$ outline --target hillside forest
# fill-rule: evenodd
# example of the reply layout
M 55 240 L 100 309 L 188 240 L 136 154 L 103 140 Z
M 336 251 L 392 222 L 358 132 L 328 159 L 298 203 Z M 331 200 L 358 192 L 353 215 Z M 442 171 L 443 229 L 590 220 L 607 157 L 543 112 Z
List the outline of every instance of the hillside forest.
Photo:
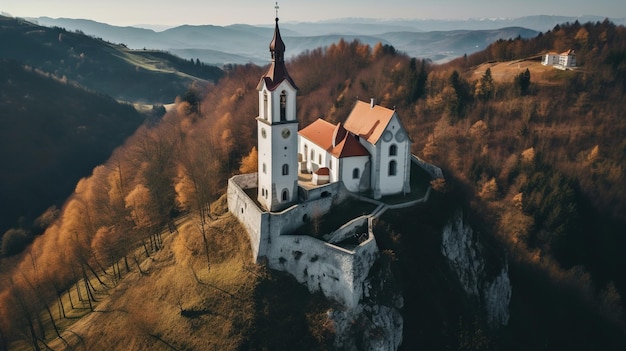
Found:
M 402 349 L 587 349 L 619 349 L 625 342 L 626 257 L 619 250 L 625 246 L 626 210 L 626 100 L 626 28 L 605 21 L 594 23 L 566 23 L 534 38 L 498 41 L 483 51 L 440 65 L 409 57 L 388 46 L 341 41 L 326 48 L 307 51 L 288 63 L 289 72 L 299 88 L 298 115 L 300 128 L 321 117 L 333 123 L 345 120 L 356 99 L 376 98 L 379 104 L 395 109 L 412 136 L 412 153 L 444 169 L 446 180 L 432 185 L 444 200 L 464 206 L 474 226 L 504 249 L 510 266 L 513 289 L 510 326 L 491 331 L 479 317 L 462 321 L 437 314 L 421 314 L 424 306 L 412 304 L 403 313 L 407 318 Z M 198 247 L 186 248 L 205 261 L 196 273 L 213 269 L 224 254 L 214 250 L 225 239 L 209 227 L 219 219 L 215 212 L 230 174 L 255 171 L 256 149 L 257 83 L 265 68 L 252 65 L 231 66 L 217 84 L 198 90 L 190 89 L 157 124 L 144 125 L 87 178 L 82 179 L 49 227 L 23 252 L 2 260 L 0 299 L 0 350 L 19 340 L 37 350 L 61 333 L 55 326 L 65 319 L 51 308 L 69 289 L 82 290 L 82 299 L 91 305 L 95 290 L 108 290 L 132 272 L 141 272 L 138 252 L 147 257 L 164 248 L 163 233 L 174 232 L 182 215 L 197 214 Z M 387 255 L 399 277 L 409 277 L 406 253 L 400 248 L 437 229 L 439 223 L 421 214 L 422 227 L 397 224 Z M 539 53 L 575 49 L 580 70 L 561 71 L 539 65 Z M 326 349 L 320 332 L 308 348 Z M 433 334 L 424 333 L 429 319 L 440 325 Z M 251 345 L 243 343 L 226 347 L 237 350 Z M 150 322 L 136 319 L 129 322 L 135 325 Z M 405 290 L 405 299 L 411 299 L 412 290 Z

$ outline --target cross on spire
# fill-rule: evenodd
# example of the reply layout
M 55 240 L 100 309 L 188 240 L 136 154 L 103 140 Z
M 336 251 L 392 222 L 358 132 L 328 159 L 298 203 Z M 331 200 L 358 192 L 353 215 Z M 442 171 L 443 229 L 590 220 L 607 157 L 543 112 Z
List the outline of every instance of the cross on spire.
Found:
M 276 13 L 276 20 L 278 20 L 278 14 L 279 6 L 277 0 L 275 3 L 275 8 L 274 6 Z

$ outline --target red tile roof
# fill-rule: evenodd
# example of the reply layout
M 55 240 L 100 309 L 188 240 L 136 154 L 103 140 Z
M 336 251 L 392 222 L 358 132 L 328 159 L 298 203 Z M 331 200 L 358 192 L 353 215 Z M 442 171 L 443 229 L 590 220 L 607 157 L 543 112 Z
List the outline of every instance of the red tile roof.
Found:
M 345 128 L 352 133 L 368 141 L 369 143 L 374 144 L 379 140 L 396 111 L 377 105 L 372 108 L 370 103 L 359 101 L 356 104 L 345 123 Z
M 357 156 L 369 156 L 369 152 L 365 148 L 351 133 L 341 131 L 345 130 L 340 124 L 334 125 L 321 119 L 318 119 L 297 133 L 325 150 L 335 157 L 339 158 Z
M 573 49 L 570 49 L 566 51 L 562 53 L 560 54 L 562 55 L 575 55 L 575 53 Z

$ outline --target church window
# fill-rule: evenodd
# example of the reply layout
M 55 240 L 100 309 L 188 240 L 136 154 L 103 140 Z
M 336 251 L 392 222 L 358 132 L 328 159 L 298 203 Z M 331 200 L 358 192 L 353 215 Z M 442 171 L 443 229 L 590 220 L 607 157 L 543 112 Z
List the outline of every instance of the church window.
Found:
M 289 173 L 289 165 L 287 164 L 283 164 L 282 169 L 282 175 L 288 175 Z
M 286 121 L 286 92 L 284 91 L 283 90 L 280 96 L 280 121 Z
M 397 145 L 393 144 L 389 147 L 389 156 L 396 156 L 397 154 Z
M 263 163 L 262 168 L 263 173 L 266 174 L 267 172 L 266 168 L 267 168 L 265 163 Z
M 305 160 L 306 162 L 306 157 L 308 153 L 308 145 L 305 144 L 304 147 L 304 152 L 303 154 L 305 158 L 304 162 Z
M 282 201 L 288 201 L 289 197 L 289 193 L 287 189 L 283 189 L 282 194 Z
M 269 110 L 268 95 L 266 91 L 264 93 L 264 117 L 267 121 L 268 120 L 270 115 Z
M 310 154 L 311 160 L 312 161 L 314 162 L 315 152 L 316 151 L 312 149 Z
M 388 175 L 391 176 L 395 176 L 397 172 L 397 164 L 395 160 L 393 160 L 389 162 Z
M 322 165 L 322 156 L 320 153 L 318 156 L 318 164 L 321 165 Z
M 360 174 L 359 168 L 354 168 L 352 174 L 352 178 L 354 179 L 358 179 L 359 177 L 359 172 Z

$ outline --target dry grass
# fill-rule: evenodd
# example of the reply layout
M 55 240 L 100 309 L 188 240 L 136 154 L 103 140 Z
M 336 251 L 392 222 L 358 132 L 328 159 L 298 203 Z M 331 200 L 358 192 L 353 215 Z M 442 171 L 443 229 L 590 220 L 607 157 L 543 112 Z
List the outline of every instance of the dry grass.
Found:
M 84 350 L 104 349 L 113 350 L 196 350 L 207 349 L 234 350 L 240 348 L 253 326 L 255 306 L 254 293 L 261 274 L 256 266 L 249 264 L 251 255 L 245 232 L 231 214 L 223 214 L 210 224 L 208 235 L 211 246 L 211 265 L 208 269 L 201 236 L 193 216 L 186 217 L 179 225 L 179 232 L 165 235 L 163 249 L 141 263 L 143 275 L 134 267 L 116 286 L 99 294 L 94 313 L 90 313 L 86 306 L 70 310 L 67 292 L 63 298 L 68 318 L 60 319 L 64 339 L 69 345 L 58 339 L 48 342 L 51 348 L 57 350 L 65 349 Z M 26 344 L 15 344 L 13 349 L 28 349 Z M 76 305 L 76 291 L 71 289 L 72 297 Z M 53 310 L 58 313 L 56 305 Z
M 46 325 L 49 348 L 56 350 L 234 350 L 255 348 L 262 349 L 287 349 L 290 344 L 301 342 L 299 349 L 325 349 L 332 337 L 326 312 L 329 306 L 321 296 L 308 294 L 307 289 L 288 276 L 271 272 L 263 267 L 252 264 L 248 238 L 238 221 L 231 214 L 226 213 L 225 198 L 213 203 L 214 217 L 207 231 L 210 247 L 210 267 L 207 263 L 197 219 L 192 214 L 179 221 L 177 233 L 164 233 L 162 249 L 141 262 L 142 274 L 135 266 L 113 287 L 113 283 L 105 280 L 110 289 L 101 288 L 94 277 L 92 284 L 99 290 L 94 305 L 95 312 L 90 312 L 87 302 L 79 304 L 75 286 L 62 296 L 67 318 L 61 318 L 57 304 L 52 306 L 55 319 L 62 332 L 64 340 L 56 339 L 49 319 L 42 313 L 42 319 Z M 32 348 L 24 341 L 11 344 L 11 350 L 28 350 Z M 74 309 L 70 308 L 69 293 L 74 301 Z M 142 248 L 134 253 L 139 258 Z M 268 332 L 277 328 L 280 332 Z
M 513 83 L 515 76 L 529 69 L 531 76 L 531 81 L 534 83 L 545 84 L 555 84 L 555 79 L 561 74 L 567 74 L 567 72 L 560 71 L 552 67 L 542 65 L 539 61 L 523 60 L 517 60 L 513 61 L 492 63 L 485 63 L 478 66 L 474 69 L 471 79 L 476 80 L 480 79 L 488 68 L 490 68 L 494 82 L 501 83 Z

